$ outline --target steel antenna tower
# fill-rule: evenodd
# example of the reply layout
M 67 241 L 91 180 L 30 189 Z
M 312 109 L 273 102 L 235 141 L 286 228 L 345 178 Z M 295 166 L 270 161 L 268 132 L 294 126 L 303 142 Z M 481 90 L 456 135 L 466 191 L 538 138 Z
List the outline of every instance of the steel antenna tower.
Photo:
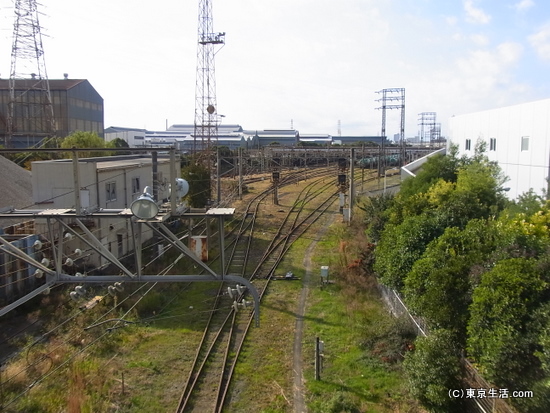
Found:
M 219 118 L 217 112 L 215 70 L 214 58 L 217 50 L 225 44 L 225 33 L 214 33 L 213 28 L 212 3 L 211 0 L 199 0 L 198 42 L 197 57 L 196 91 L 195 96 L 194 146 L 194 153 L 197 149 L 197 140 L 200 144 L 202 149 L 210 150 L 211 141 L 217 141 L 218 124 Z
M 28 143 L 37 144 L 45 138 L 54 136 L 56 132 L 56 127 L 51 96 L 46 68 L 39 16 L 36 0 L 15 0 L 15 17 L 11 58 L 11 65 L 9 82 L 10 96 L 8 104 L 7 133 L 5 139 L 5 147 L 12 147 L 14 136 L 26 138 Z

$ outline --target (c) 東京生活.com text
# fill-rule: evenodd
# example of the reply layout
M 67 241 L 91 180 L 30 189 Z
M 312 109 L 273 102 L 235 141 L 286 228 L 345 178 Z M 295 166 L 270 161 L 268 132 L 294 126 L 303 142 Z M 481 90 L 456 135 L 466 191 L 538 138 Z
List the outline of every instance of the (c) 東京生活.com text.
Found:
M 509 389 L 503 388 L 498 389 L 496 388 L 491 388 L 487 389 L 481 388 L 469 388 L 467 389 L 451 389 L 447 392 L 450 398 L 475 398 L 479 399 L 484 398 L 498 398 L 502 399 L 515 398 L 529 398 L 533 397 L 533 391 L 527 390 L 518 390 L 510 391 Z

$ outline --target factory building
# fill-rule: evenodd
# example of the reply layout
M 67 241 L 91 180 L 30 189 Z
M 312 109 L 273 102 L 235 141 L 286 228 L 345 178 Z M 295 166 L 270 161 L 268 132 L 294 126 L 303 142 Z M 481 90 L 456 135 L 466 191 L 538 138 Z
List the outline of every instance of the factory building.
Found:
M 65 137 L 76 131 L 94 132 L 102 138 L 104 134 L 104 108 L 103 99 L 88 81 L 84 79 L 70 79 L 66 78 L 49 80 L 49 85 L 57 137 Z M 39 144 L 49 133 L 43 128 L 46 121 L 47 111 L 39 109 L 40 105 L 44 106 L 43 92 L 33 88 L 34 79 L 17 79 L 15 83 L 15 94 L 19 97 L 15 107 L 13 123 L 14 130 L 11 139 L 11 145 L 16 148 L 26 148 Z M 10 87 L 8 79 L 0 79 L 0 141 L 5 143 L 8 127 L 8 109 L 10 101 Z
M 459 155 L 472 156 L 475 152 L 476 143 L 480 140 L 486 143 L 486 154 L 491 161 L 496 161 L 508 179 L 503 186 L 509 198 L 514 199 L 531 189 L 539 195 L 546 196 L 549 188 L 550 162 L 550 99 L 542 100 L 452 117 L 450 121 L 450 138 L 448 144 L 458 145 Z

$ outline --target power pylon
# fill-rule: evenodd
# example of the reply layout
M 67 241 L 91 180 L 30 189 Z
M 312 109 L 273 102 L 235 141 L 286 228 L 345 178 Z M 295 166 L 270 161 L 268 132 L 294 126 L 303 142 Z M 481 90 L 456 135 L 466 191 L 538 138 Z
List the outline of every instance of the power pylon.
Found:
M 54 136 L 56 132 L 56 126 L 44 55 L 38 7 L 36 0 L 15 0 L 15 17 L 11 58 L 11 64 L 9 84 L 10 94 L 8 105 L 7 128 L 5 147 L 12 147 L 14 137 L 26 138 L 28 143 L 37 144 L 45 138 Z
M 216 53 L 225 43 L 225 33 L 214 32 L 213 27 L 212 4 L 211 0 L 199 0 L 198 42 L 195 105 L 194 138 L 194 153 L 197 149 L 197 140 L 201 144 L 200 149 L 209 151 L 212 141 L 217 141 L 219 117 L 217 111 L 216 92 L 215 69 L 214 57 Z
M 434 140 L 438 139 L 436 132 L 436 112 L 421 112 L 418 119 L 420 128 L 420 136 L 421 146 L 427 143 L 430 147 L 434 144 Z

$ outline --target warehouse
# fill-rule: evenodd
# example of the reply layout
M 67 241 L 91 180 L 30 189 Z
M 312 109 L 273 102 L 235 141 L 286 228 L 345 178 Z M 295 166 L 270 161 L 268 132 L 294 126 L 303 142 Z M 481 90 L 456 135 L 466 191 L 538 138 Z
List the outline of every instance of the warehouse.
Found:
M 102 138 L 104 133 L 104 106 L 103 99 L 88 81 L 84 79 L 72 79 L 68 78 L 49 80 L 49 86 L 55 124 L 55 137 L 65 137 L 76 131 L 94 132 Z M 35 79 L 17 79 L 15 83 L 15 95 L 19 97 L 14 105 L 13 132 L 11 138 L 11 146 L 15 148 L 25 148 L 34 146 L 40 143 L 44 138 L 53 135 L 48 126 L 48 113 L 44 91 L 34 88 Z M 0 139 L 2 143 L 6 142 L 8 131 L 8 123 L 10 96 L 10 83 L 8 79 L 0 79 Z

